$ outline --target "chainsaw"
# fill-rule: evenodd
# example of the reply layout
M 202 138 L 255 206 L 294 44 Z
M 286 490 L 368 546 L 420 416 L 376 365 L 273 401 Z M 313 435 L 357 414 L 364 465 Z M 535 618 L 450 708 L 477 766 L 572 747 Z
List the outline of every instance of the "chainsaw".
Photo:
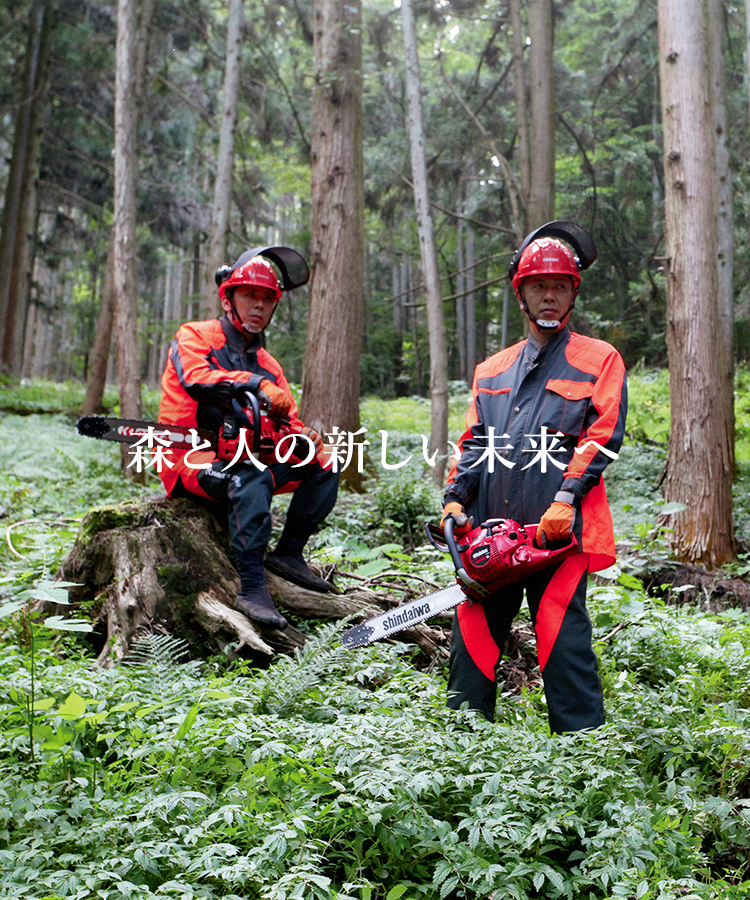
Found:
M 257 461 L 267 465 L 280 462 L 276 455 L 276 447 L 280 437 L 296 434 L 288 419 L 279 421 L 270 419 L 261 408 L 257 397 L 249 391 L 244 394 L 250 408 L 250 416 L 237 401 L 233 401 L 233 411 L 226 414 L 218 434 L 209 430 L 164 423 L 99 416 L 83 416 L 77 422 L 78 433 L 85 436 L 135 445 L 150 434 L 154 440 L 168 442 L 177 449 L 186 451 L 198 446 L 198 440 L 204 445 L 200 449 L 206 449 L 206 442 L 221 460 L 232 461 L 237 454 L 243 427 L 248 432 L 247 451 L 243 451 L 242 458 L 249 459 L 248 450 Z M 310 441 L 303 438 L 295 442 L 288 457 L 284 456 L 284 462 L 302 461 L 310 456 Z
M 472 530 L 458 544 L 453 535 L 454 521 L 450 516 L 445 521 L 444 528 L 431 524 L 426 525 L 427 535 L 438 550 L 450 553 L 456 572 L 456 584 L 430 595 L 412 601 L 353 627 L 342 635 L 342 646 L 351 649 L 366 646 L 466 602 L 470 604 L 482 601 L 503 587 L 560 562 L 579 550 L 574 534 L 564 546 L 556 549 L 545 549 L 535 546 L 538 525 L 522 526 L 514 520 L 497 518 L 488 520 Z

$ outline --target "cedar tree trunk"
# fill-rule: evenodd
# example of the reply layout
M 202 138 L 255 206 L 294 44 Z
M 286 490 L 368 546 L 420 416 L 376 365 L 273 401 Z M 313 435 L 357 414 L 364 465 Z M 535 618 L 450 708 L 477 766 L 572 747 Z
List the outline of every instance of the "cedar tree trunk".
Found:
M 707 61 L 707 47 L 704 0 L 658 0 L 659 55 L 665 170 L 667 285 L 667 337 L 671 392 L 671 424 L 665 494 L 667 500 L 683 503 L 687 509 L 670 517 L 675 551 L 680 561 L 718 567 L 733 557 L 732 490 L 733 457 L 731 407 L 727 399 L 727 348 L 722 336 L 719 296 L 715 139 Z
M 364 191 L 363 184 L 361 3 L 357 0 L 316 0 L 314 7 L 314 82 L 312 104 L 311 186 L 312 200 L 312 271 L 308 328 L 303 370 L 301 415 L 305 423 L 326 437 L 334 428 L 354 434 L 359 430 L 360 365 L 364 314 Z M 343 473 L 350 486 L 359 486 L 362 474 L 354 462 Z

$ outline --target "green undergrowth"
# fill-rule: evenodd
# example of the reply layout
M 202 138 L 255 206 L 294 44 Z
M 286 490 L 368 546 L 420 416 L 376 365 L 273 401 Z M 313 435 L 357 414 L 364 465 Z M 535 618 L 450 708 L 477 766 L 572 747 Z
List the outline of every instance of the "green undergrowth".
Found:
M 609 722 L 594 733 L 550 737 L 541 692 L 501 697 L 495 725 L 470 712 L 448 712 L 443 679 L 417 671 L 404 648 L 382 645 L 354 652 L 341 650 L 335 629 L 326 626 L 296 658 L 284 658 L 264 673 L 243 667 L 221 675 L 212 665 L 143 659 L 114 670 L 95 669 L 42 652 L 37 661 L 35 693 L 30 713 L 28 657 L 7 645 L 0 654 L 0 676 L 8 687 L 1 704 L 0 896 L 49 900 L 62 897 L 343 898 L 486 898 L 492 895 L 515 898 L 738 898 L 747 896 L 750 840 L 750 621 L 724 621 L 657 605 L 615 583 L 598 590 L 596 627 Z M 29 715 L 37 754 L 30 754 Z
M 631 380 L 631 421 L 644 440 L 629 440 L 606 480 L 619 540 L 626 553 L 618 569 L 591 581 L 590 606 L 609 721 L 593 734 L 550 736 L 543 692 L 533 686 L 500 697 L 496 724 L 468 712 L 446 711 L 445 667 L 397 644 L 344 652 L 335 627 L 314 628 L 303 653 L 276 660 L 266 671 L 224 660 L 185 661 L 185 648 L 165 635 L 139 647 L 126 664 L 106 671 L 93 666 L 80 635 L 17 610 L 40 592 L 61 591 L 48 581 L 72 543 L 85 510 L 162 491 L 153 479 L 144 489 L 120 479 L 118 447 L 75 435 L 75 413 L 41 414 L 40 409 L 0 413 L 0 510 L 6 538 L 0 549 L 0 856 L 0 898 L 47 900 L 102 898 L 256 898 L 260 900 L 416 900 L 570 898 L 574 900 L 741 900 L 750 888 L 750 618 L 737 608 L 715 616 L 648 598 L 634 575 L 668 551 L 657 524 L 666 390 L 665 376 L 638 372 Z M 450 561 L 424 542 L 423 524 L 440 516 L 440 487 L 429 478 L 418 434 L 429 432 L 428 405 L 412 398 L 392 403 L 368 398 L 361 408 L 376 465 L 380 463 L 379 429 L 389 431 L 387 463 L 403 467 L 383 470 L 362 495 L 344 494 L 309 550 L 321 564 L 337 566 L 341 586 L 427 591 L 452 581 Z M 458 437 L 467 400 L 465 386 L 453 386 L 450 436 Z M 743 462 L 739 463 L 737 523 L 746 521 Z M 277 533 L 289 496 L 280 496 L 274 506 Z

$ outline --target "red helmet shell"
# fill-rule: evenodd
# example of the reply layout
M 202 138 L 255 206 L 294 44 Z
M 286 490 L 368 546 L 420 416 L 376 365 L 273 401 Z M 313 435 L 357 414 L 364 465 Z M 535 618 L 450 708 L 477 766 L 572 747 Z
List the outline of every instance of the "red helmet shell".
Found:
M 563 274 L 572 277 L 576 291 L 581 281 L 578 262 L 570 249 L 562 242 L 554 238 L 543 237 L 533 241 L 524 251 L 519 261 L 517 270 L 513 276 L 513 285 L 517 293 L 523 280 L 529 277 L 537 275 L 550 275 Z
M 255 256 L 234 270 L 227 279 L 222 282 L 219 287 L 219 295 L 222 300 L 227 299 L 226 291 L 240 286 L 255 286 L 269 289 L 274 292 L 274 302 L 278 302 L 282 292 L 275 272 L 271 264 L 264 258 L 260 256 Z

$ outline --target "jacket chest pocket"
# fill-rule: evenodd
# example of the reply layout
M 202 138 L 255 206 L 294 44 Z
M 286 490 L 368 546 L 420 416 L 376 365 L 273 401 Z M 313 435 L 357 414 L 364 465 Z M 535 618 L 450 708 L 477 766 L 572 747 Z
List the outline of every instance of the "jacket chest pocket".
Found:
M 573 381 L 561 379 L 549 379 L 545 386 L 547 393 L 542 414 L 542 423 L 546 425 L 549 431 L 558 432 L 578 438 L 583 432 L 591 398 L 594 388 L 594 383 Z
M 492 389 L 479 387 L 477 392 L 476 401 L 481 420 L 497 429 L 497 433 L 506 432 L 511 410 L 511 388 Z

